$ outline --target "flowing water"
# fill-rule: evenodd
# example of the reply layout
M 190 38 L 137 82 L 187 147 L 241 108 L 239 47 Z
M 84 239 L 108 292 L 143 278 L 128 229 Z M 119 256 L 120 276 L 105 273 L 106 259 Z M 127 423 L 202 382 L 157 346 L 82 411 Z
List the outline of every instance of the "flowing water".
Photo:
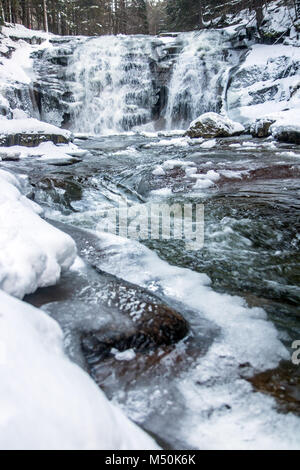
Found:
M 80 258 L 70 272 L 64 274 L 58 286 L 41 290 L 26 299 L 35 305 L 41 306 L 61 324 L 65 334 L 65 346 L 71 358 L 87 370 L 112 400 L 119 404 L 131 418 L 157 437 L 165 448 L 253 448 L 299 446 L 300 379 L 299 368 L 291 364 L 292 342 L 300 339 L 299 288 L 300 275 L 299 268 L 300 152 L 297 146 L 274 143 L 268 139 L 254 139 L 249 136 L 219 140 L 213 148 L 204 148 L 201 141 L 186 139 L 180 131 L 154 132 L 154 117 L 159 103 L 165 129 L 186 127 L 188 122 L 202 112 L 222 109 L 231 68 L 237 64 L 239 57 L 225 41 L 220 49 L 221 33 L 194 34 L 168 39 L 135 38 L 129 37 L 80 39 L 65 72 L 64 94 L 70 93 L 71 127 L 80 134 L 75 142 L 86 153 L 76 163 L 30 159 L 6 163 L 5 167 L 29 176 L 29 195 L 44 208 L 49 221 L 72 235 L 76 241 Z M 158 204 L 203 204 L 205 212 L 205 240 L 203 249 L 190 250 L 183 240 L 131 240 L 102 232 L 106 222 L 105 216 L 121 205 L 132 209 Z M 150 306 L 162 302 L 181 313 L 190 325 L 189 334 L 175 346 L 161 346 L 144 351 L 126 351 L 123 355 L 114 349 L 86 354 L 81 337 L 92 332 L 118 333 L 128 327 L 124 313 L 130 300 L 129 314 L 140 315 L 141 301 L 146 294 Z M 168 99 L 163 102 L 161 89 L 168 83 Z
M 165 447 L 182 448 L 280 446 L 282 429 L 287 428 L 286 440 L 291 445 L 297 437 L 296 428 L 298 422 L 287 411 L 299 412 L 299 369 L 290 362 L 292 342 L 300 337 L 299 306 L 299 262 L 300 154 L 297 148 L 287 145 L 275 145 L 269 141 L 246 138 L 223 140 L 217 148 L 207 151 L 194 141 L 187 141 L 181 137 L 132 134 L 101 137 L 76 142 L 87 152 L 82 161 L 72 166 L 57 166 L 36 160 L 9 164 L 17 171 L 29 174 L 36 201 L 45 207 L 47 217 L 74 236 L 82 258 L 87 259 L 103 271 L 145 288 L 182 314 L 191 325 L 190 334 L 175 347 L 161 347 L 149 353 L 138 352 L 127 360 L 111 354 L 104 359 L 96 354 L 87 360 L 82 354 L 80 339 L 82 332 L 105 330 L 113 313 L 112 307 L 100 307 L 103 300 L 103 281 L 92 268 L 80 264 L 62 278 L 58 286 L 41 291 L 27 299 L 34 304 L 42 306 L 61 323 L 66 335 L 66 347 L 72 359 L 88 370 L 110 398 L 122 406 L 129 416 L 159 438 Z M 203 250 L 189 251 L 183 242 L 175 240 L 130 241 L 101 232 L 104 212 L 125 203 L 131 206 L 158 202 L 179 203 L 197 202 L 205 205 L 205 242 Z M 275 372 L 274 387 L 269 391 L 263 378 L 254 379 L 256 390 L 267 393 L 254 393 L 250 379 L 257 372 L 276 368 L 280 356 L 286 359 Z M 208 175 L 214 175 L 214 183 L 208 188 L 196 181 L 205 181 Z M 159 164 L 166 170 L 160 177 L 152 173 Z M 86 236 L 76 233 L 77 228 L 92 230 Z M 225 426 L 228 434 L 216 433 Z M 282 350 L 283 343 L 288 352 Z

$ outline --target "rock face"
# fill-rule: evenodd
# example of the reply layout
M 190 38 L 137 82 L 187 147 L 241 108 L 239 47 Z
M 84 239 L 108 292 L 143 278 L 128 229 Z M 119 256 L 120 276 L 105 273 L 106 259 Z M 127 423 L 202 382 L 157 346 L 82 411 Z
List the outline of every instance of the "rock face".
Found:
M 270 129 L 272 134 L 275 139 L 281 142 L 291 143 L 296 144 L 300 144 L 300 126 L 298 125 L 279 125 L 273 124 Z
M 192 138 L 204 138 L 227 137 L 242 134 L 245 130 L 242 125 L 216 113 L 210 112 L 202 115 L 194 121 L 191 124 L 186 134 L 188 136 Z
M 277 112 L 297 106 L 300 95 L 299 83 L 300 63 L 300 58 L 299 47 L 295 47 L 279 44 L 273 45 L 257 44 L 252 46 L 244 60 L 237 69 L 232 71 L 226 94 L 227 111 L 230 118 L 234 120 L 238 120 L 244 124 L 250 123 L 257 119 L 263 118 L 272 112 Z
M 253 137 L 263 138 L 268 136 L 271 135 L 270 128 L 273 123 L 274 125 L 275 119 L 267 118 L 257 119 L 250 127 L 250 132 Z

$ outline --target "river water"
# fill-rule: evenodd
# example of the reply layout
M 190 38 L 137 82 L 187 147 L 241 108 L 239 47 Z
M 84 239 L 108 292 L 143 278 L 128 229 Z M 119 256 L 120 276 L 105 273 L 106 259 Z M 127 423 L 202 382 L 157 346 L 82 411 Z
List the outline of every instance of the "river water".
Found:
M 219 140 L 213 148 L 203 148 L 201 141 L 184 139 L 179 132 L 166 133 L 129 132 L 121 134 L 76 139 L 76 144 L 87 153 L 76 164 L 64 165 L 58 161 L 30 159 L 6 163 L 5 167 L 29 176 L 31 197 L 44 207 L 46 218 L 75 237 L 81 259 L 69 273 L 64 274 L 58 286 L 41 290 L 26 300 L 41 307 L 59 321 L 65 333 L 65 346 L 71 358 L 87 370 L 112 400 L 119 404 L 130 417 L 158 438 L 165 448 L 239 448 L 276 447 L 299 444 L 297 433 L 300 393 L 299 368 L 291 363 L 293 341 L 300 339 L 299 284 L 299 266 L 300 152 L 296 146 L 276 143 L 268 139 L 254 139 L 249 136 Z M 82 354 L 82 332 L 105 330 L 113 317 L 115 324 L 123 322 L 109 303 L 103 304 L 103 296 L 106 273 L 110 273 L 134 286 L 141 286 L 181 313 L 190 324 L 190 331 L 187 337 L 174 346 L 156 348 L 147 352 L 132 352 L 120 356 L 113 350 L 106 358 Z M 131 206 L 156 203 L 203 204 L 205 213 L 205 240 L 203 249 L 189 250 L 183 240 L 129 240 L 102 232 L 105 211 L 112 212 L 119 204 Z M 90 264 L 102 270 L 100 275 Z

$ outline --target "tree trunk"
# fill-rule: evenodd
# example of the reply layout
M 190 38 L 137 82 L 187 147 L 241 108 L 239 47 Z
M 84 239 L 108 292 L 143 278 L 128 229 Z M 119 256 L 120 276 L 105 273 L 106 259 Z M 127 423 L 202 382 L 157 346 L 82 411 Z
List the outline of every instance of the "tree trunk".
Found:
M 2 0 L 0 0 L 0 25 L 4 23 L 5 23 L 6 19 L 5 17 L 5 13 Z
M 48 22 L 47 5 L 47 0 L 43 0 L 43 8 L 44 24 L 44 29 L 47 34 L 49 31 Z
M 204 24 L 203 23 L 203 4 L 202 0 L 199 0 L 198 3 L 198 20 L 199 28 L 203 28 Z

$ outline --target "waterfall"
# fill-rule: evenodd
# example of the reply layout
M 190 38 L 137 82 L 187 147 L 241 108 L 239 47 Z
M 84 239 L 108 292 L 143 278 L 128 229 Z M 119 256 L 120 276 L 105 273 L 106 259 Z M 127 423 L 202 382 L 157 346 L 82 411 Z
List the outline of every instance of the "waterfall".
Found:
M 167 129 L 188 127 L 189 123 L 203 113 L 211 111 L 220 112 L 224 104 L 222 98 L 225 85 L 227 82 L 228 72 L 232 67 L 238 63 L 239 54 L 234 52 L 225 31 L 213 30 L 194 33 L 183 33 L 177 38 L 183 42 L 183 48 L 176 61 L 169 86 L 169 92 L 168 101 L 165 114 L 166 125 Z
M 220 112 L 226 98 L 226 85 L 230 76 L 230 70 L 239 63 L 240 52 L 232 46 L 232 35 L 223 30 L 208 30 L 199 32 L 183 33 L 178 35 L 160 37 L 142 36 L 104 36 L 92 38 L 79 38 L 53 39 L 50 47 L 39 53 L 35 61 L 36 80 L 35 89 L 39 98 L 39 106 L 42 119 L 52 124 L 67 126 L 77 133 L 92 134 L 96 135 L 123 132 L 150 123 L 156 128 L 162 129 L 185 128 L 198 116 L 207 111 Z
M 128 130 L 136 126 L 152 121 L 152 110 L 156 97 L 154 91 L 150 67 L 151 49 L 151 38 L 140 36 L 131 37 L 121 36 L 104 36 L 90 39 L 78 46 L 69 65 L 69 73 L 75 81 L 72 90 L 74 101 L 72 114 L 74 131 L 78 132 L 100 134 Z

